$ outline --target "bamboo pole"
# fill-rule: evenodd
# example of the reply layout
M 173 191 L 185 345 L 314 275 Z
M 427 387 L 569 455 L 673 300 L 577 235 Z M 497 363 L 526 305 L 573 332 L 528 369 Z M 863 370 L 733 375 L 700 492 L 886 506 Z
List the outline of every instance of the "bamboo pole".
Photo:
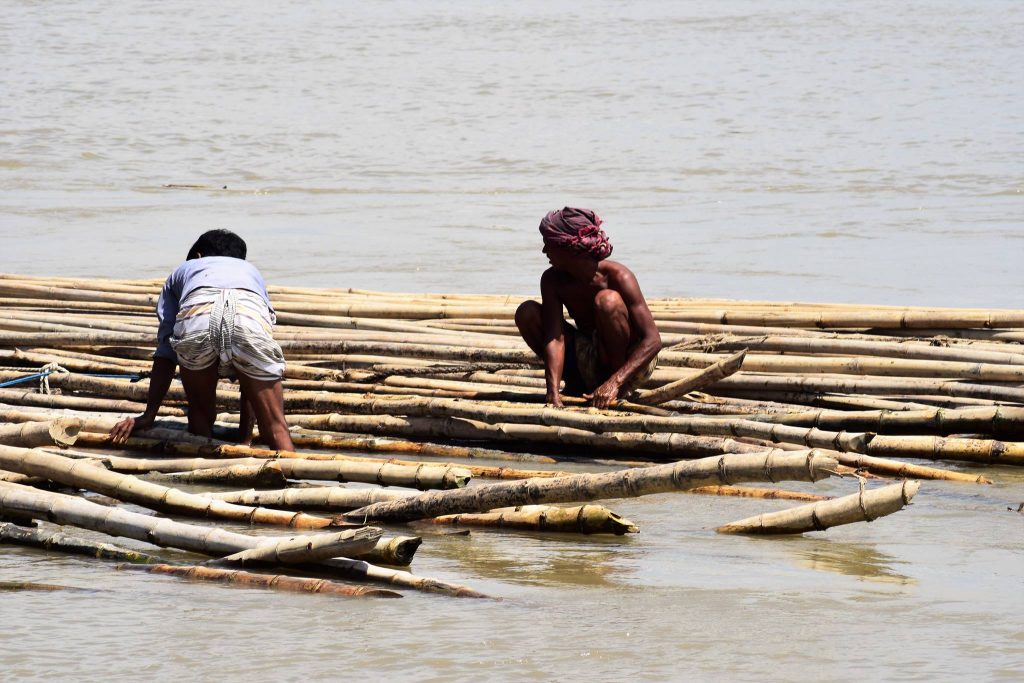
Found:
M 745 348 L 776 352 L 806 354 L 888 356 L 906 359 L 948 361 L 1018 365 L 1024 365 L 1024 353 L 1007 351 L 997 352 L 983 350 L 962 346 L 937 346 L 912 340 L 882 341 L 831 337 L 821 338 L 802 336 L 780 336 L 777 329 L 768 328 L 767 332 L 754 336 L 738 336 L 730 334 L 693 337 L 691 344 L 708 353 L 719 351 L 734 351 Z
M 232 487 L 245 486 L 257 486 L 267 488 L 286 486 L 289 480 L 275 462 L 268 461 L 261 463 L 234 463 L 221 466 L 196 468 L 183 471 L 158 471 L 162 469 L 177 469 L 174 465 L 168 464 L 139 463 L 139 467 L 148 471 L 138 473 L 149 482 L 166 484 L 172 486 L 206 486 L 215 485 Z M 120 471 L 131 471 L 126 467 L 121 466 Z M 111 462 L 108 458 L 105 463 Z
M 435 464 L 423 462 L 337 454 L 301 453 L 258 448 L 229 444 L 180 441 L 169 439 L 162 440 L 134 437 L 129 437 L 121 446 L 134 450 L 143 449 L 168 454 L 198 456 L 207 459 L 220 456 L 227 458 L 232 456 L 243 457 L 354 463 L 360 472 L 364 470 L 362 466 L 371 463 L 397 465 L 420 470 L 419 484 L 414 488 L 445 488 L 458 487 L 445 485 L 446 480 L 458 484 L 453 478 L 459 470 L 463 470 L 475 477 L 499 479 L 510 479 L 558 475 L 542 470 L 530 470 L 501 467 L 444 463 Z M 80 445 L 102 448 L 110 448 L 110 435 L 88 433 L 83 435 Z M 376 481 L 370 482 L 364 477 L 358 481 L 388 485 L 397 485 L 388 472 L 380 471 Z M 437 468 L 447 468 L 447 480 L 443 474 L 440 485 L 430 485 Z M 398 485 L 409 485 L 408 477 L 403 483 Z
M 814 481 L 829 476 L 838 464 L 834 458 L 821 455 L 812 450 L 778 455 L 739 454 L 601 474 L 585 474 L 549 479 L 530 479 L 504 483 L 485 484 L 458 491 L 428 493 L 406 499 L 370 505 L 343 515 L 348 520 L 407 521 L 450 514 L 487 511 L 496 508 L 527 504 L 586 501 L 604 498 L 632 497 L 714 484 L 727 484 L 739 481 L 778 481 L 785 480 Z
M 642 404 L 659 405 L 669 401 L 678 399 L 693 391 L 701 390 L 738 371 L 742 365 L 748 350 L 744 349 L 727 358 L 717 362 L 690 377 L 675 381 L 652 390 L 640 390 L 633 400 Z
M 202 495 L 237 504 L 286 509 L 340 511 L 350 511 L 377 502 L 395 500 L 417 495 L 415 491 L 372 488 L 345 488 L 338 486 L 314 486 L 312 487 L 290 488 L 275 490 L 260 490 L 252 489 L 243 491 L 209 492 Z
M 773 513 L 765 513 L 721 526 L 716 529 L 719 533 L 770 534 L 796 534 L 814 531 L 821 531 L 834 526 L 864 521 L 869 522 L 900 510 L 912 500 L 920 485 L 915 481 L 906 481 L 867 492 L 861 483 L 861 490 L 857 493 L 827 501 L 818 502 Z
M 794 500 L 811 501 L 829 500 L 830 497 L 810 493 L 753 487 L 727 486 L 703 486 L 689 489 L 688 492 L 697 494 L 727 496 L 744 497 L 767 499 Z
M 171 575 L 191 580 L 221 582 L 244 587 L 269 589 L 343 597 L 360 597 L 401 598 L 401 594 L 393 591 L 357 586 L 351 586 L 324 579 L 301 578 L 284 575 L 261 574 L 238 570 L 222 569 L 204 566 L 184 566 L 165 564 L 155 565 L 118 565 L 119 570 Z
M 46 422 L 26 422 L 15 425 L 0 425 L 0 444 L 11 446 L 33 447 L 45 445 L 69 446 L 75 443 L 82 423 L 79 419 L 64 417 L 59 417 Z
M 811 410 L 786 414 L 772 414 L 750 415 L 748 419 L 808 427 L 854 429 L 862 431 L 928 433 L 943 435 L 962 433 L 979 433 L 1009 436 L 1024 436 L 1024 408 L 1007 406 L 956 409 L 934 408 L 911 411 L 833 411 Z
M 628 520 L 600 505 L 587 505 L 572 507 L 561 507 L 542 505 L 526 505 L 509 508 L 497 509 L 487 513 L 467 513 L 441 516 L 428 520 L 436 524 L 544 532 L 623 535 L 627 533 L 638 533 L 640 528 Z
M 293 565 L 313 563 L 339 556 L 352 554 L 352 543 L 359 543 L 361 550 L 354 554 L 360 554 L 373 548 L 380 539 L 382 533 L 381 529 L 374 527 L 363 527 L 335 533 L 294 536 L 282 541 L 275 540 L 207 562 L 206 565 L 233 565 L 245 566 L 254 564 Z
M 119 508 L 108 508 L 82 499 L 55 493 L 47 493 L 14 484 L 0 483 L 0 515 L 8 512 L 41 517 L 52 522 L 85 528 L 117 536 L 123 536 L 163 546 L 220 556 L 227 555 L 265 543 L 270 538 L 250 536 L 217 528 L 202 527 L 136 513 Z M 468 587 L 375 566 L 366 562 L 335 557 L 313 565 L 351 580 L 372 581 L 424 591 L 460 597 L 488 597 Z
M 292 458 L 271 457 L 261 458 L 162 458 L 158 459 L 130 458 L 110 455 L 100 456 L 114 471 L 141 473 L 175 473 L 235 466 L 251 466 L 278 469 L 285 478 L 330 481 L 371 483 L 421 489 L 442 489 L 464 487 L 473 476 L 468 469 L 453 465 L 423 465 L 413 466 L 372 462 L 359 462 L 357 457 L 350 460 L 317 460 L 298 457 Z
M 140 480 L 136 477 L 108 471 L 87 461 L 68 458 L 43 451 L 0 446 L 0 467 L 26 475 L 43 477 L 68 486 L 88 489 L 123 501 L 137 504 L 155 510 L 194 517 L 224 519 L 252 524 L 266 524 L 313 529 L 337 526 L 336 520 L 300 513 L 290 513 L 282 511 L 234 504 L 203 497 Z
M 60 531 L 47 531 L 39 529 L 29 529 L 9 523 L 0 523 L 0 543 L 9 543 L 79 555 L 142 564 L 159 564 L 164 562 L 157 556 L 104 543 L 99 543 L 85 539 L 68 535 Z

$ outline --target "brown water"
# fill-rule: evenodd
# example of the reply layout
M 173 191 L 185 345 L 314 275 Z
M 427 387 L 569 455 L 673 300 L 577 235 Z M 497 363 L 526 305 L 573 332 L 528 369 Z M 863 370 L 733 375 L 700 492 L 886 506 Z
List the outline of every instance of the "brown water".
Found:
M 613 2 L 434 3 L 164 3 L 8 2 L 0 13 L 0 249 L 4 270 L 37 274 L 161 277 L 177 264 L 198 232 L 211 226 L 236 228 L 250 243 L 250 257 L 273 283 L 415 291 L 533 291 L 544 263 L 535 226 L 545 211 L 565 205 L 593 206 L 604 218 L 618 258 L 634 268 L 647 294 L 1021 308 L 1024 199 L 1024 87 L 1020 76 L 1024 7 L 1018 3 Z M 501 596 L 501 603 L 410 594 L 401 601 L 344 601 L 207 586 L 113 570 L 101 562 L 18 549 L 0 552 L 0 578 L 95 588 L 95 593 L 6 593 L 0 597 L 0 678 L 136 679 L 142 676 L 304 680 L 367 676 L 422 680 L 641 679 L 1019 680 L 1024 674 L 1024 516 L 1007 510 L 1024 502 L 1024 475 L 995 469 L 993 487 L 925 483 L 912 507 L 888 519 L 785 540 L 718 537 L 714 526 L 786 504 L 670 494 L 608 504 L 643 527 L 635 538 L 587 539 L 476 532 L 466 538 L 428 536 L 413 569 Z M 836 480 L 812 490 L 846 494 L 856 483 Z M 199 184 L 221 189 L 167 189 L 166 184 Z

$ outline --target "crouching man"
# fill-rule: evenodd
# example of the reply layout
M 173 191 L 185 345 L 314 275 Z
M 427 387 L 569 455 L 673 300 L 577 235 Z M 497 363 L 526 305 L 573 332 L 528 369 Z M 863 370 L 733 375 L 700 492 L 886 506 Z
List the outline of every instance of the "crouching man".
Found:
M 552 266 L 543 273 L 540 283 L 542 302 L 526 301 L 516 311 L 515 320 L 523 339 L 544 362 L 548 404 L 562 406 L 560 384 L 565 381 L 564 394 L 588 398 L 597 408 L 604 408 L 617 399 L 625 397 L 651 376 L 655 368 L 662 341 L 649 308 L 632 271 L 620 263 L 608 260 L 612 247 L 604 231 L 600 229 L 601 220 L 593 211 L 568 207 L 549 213 L 539 224 L 545 252 Z M 563 317 L 563 306 L 576 324 L 571 324 Z

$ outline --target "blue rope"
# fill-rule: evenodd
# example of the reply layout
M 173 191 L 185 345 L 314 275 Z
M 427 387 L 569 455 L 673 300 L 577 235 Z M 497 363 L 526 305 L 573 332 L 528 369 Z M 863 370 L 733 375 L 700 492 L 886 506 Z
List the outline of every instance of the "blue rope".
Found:
M 52 369 L 33 374 L 11 380 L 0 382 L 0 388 L 11 386 L 41 378 L 46 377 L 53 373 Z M 143 378 L 138 373 L 126 374 L 81 373 L 80 373 L 74 373 L 93 377 L 108 378 L 127 378 L 132 382 L 136 382 Z
M 45 377 L 52 373 L 48 369 L 47 371 L 30 375 L 23 377 L 10 380 L 4 382 L 0 382 L 0 388 L 6 387 L 29 381 Z

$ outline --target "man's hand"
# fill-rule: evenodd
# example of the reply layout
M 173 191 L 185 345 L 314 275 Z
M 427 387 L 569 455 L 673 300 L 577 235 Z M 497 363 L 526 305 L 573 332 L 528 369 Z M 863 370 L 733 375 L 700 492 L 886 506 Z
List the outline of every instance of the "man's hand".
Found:
M 559 393 L 555 392 L 556 393 L 549 393 L 546 395 L 545 404 L 551 406 L 560 408 L 564 406 L 563 402 Z
M 592 392 L 588 394 L 584 394 L 584 398 L 592 401 L 593 406 L 602 409 L 606 408 L 618 399 L 618 396 L 621 389 L 621 384 L 611 379 L 609 379 Z
M 142 430 L 150 428 L 154 424 L 155 416 L 144 414 L 136 418 L 126 418 L 115 425 L 110 432 L 111 442 L 119 445 L 125 443 L 131 434 L 136 430 Z

